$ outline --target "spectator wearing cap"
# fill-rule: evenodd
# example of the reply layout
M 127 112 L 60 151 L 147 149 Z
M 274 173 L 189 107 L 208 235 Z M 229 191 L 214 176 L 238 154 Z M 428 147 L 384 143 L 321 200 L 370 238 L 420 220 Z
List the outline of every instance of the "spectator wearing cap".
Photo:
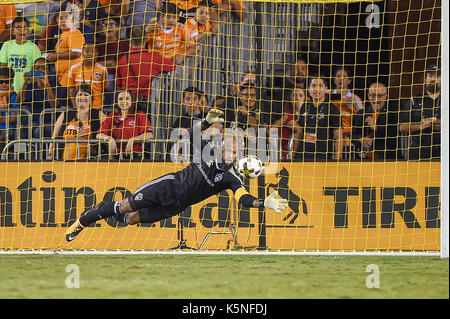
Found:
M 408 151 L 408 160 L 419 160 L 440 159 L 441 129 L 441 81 L 440 66 L 432 63 L 426 70 L 425 75 L 424 92 L 420 96 L 414 97 L 405 104 L 400 113 L 400 124 L 399 128 L 400 132 L 405 133 L 409 136 Z

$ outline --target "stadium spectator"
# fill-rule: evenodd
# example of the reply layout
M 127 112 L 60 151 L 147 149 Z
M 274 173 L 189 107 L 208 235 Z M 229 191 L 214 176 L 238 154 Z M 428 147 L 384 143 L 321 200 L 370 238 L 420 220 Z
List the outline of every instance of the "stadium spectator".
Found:
M 3 4 L 5 5 L 0 5 L 0 46 L 5 42 L 11 40 L 11 24 L 14 19 L 18 16 L 15 5 L 13 4 Z
M 316 160 L 341 159 L 343 144 L 343 140 L 341 130 L 341 122 L 339 109 L 328 100 L 329 88 L 326 78 L 320 75 L 314 74 L 309 79 L 308 92 L 311 100 L 303 104 L 301 108 L 298 123 L 301 128 L 299 148 L 294 151 L 294 158 L 301 160 Z
M 29 111 L 32 115 L 32 123 L 28 123 L 26 116 L 22 121 L 22 128 L 20 134 L 20 138 L 27 138 L 29 135 L 29 130 L 31 130 L 31 138 L 50 137 L 52 132 L 53 123 L 51 119 L 51 114 L 47 113 L 43 118 L 44 122 L 41 124 L 41 114 L 44 109 L 54 109 L 56 106 L 56 76 L 49 73 L 46 61 L 45 59 L 41 57 L 34 62 L 34 66 L 32 72 L 26 72 L 24 75 L 25 80 L 23 85 L 17 96 L 17 103 L 21 105 L 21 108 Z
M 95 38 L 95 34 L 100 31 L 101 25 L 108 16 L 104 7 L 96 0 L 67 0 L 62 6 L 62 10 L 74 12 L 74 19 L 76 27 L 80 29 L 84 36 L 86 41 L 93 41 Z
M 92 101 L 93 99 L 91 86 L 82 84 L 77 87 L 75 99 L 75 109 L 68 109 L 60 114 L 55 124 L 51 139 L 63 139 L 68 141 L 79 140 L 86 140 L 94 138 L 97 134 L 100 128 L 100 118 L 104 117 L 103 112 L 92 107 Z M 64 143 L 62 158 L 64 160 L 72 160 L 87 159 L 89 154 L 88 148 L 91 148 L 90 153 L 95 155 L 99 147 L 94 145 L 89 145 L 87 142 L 75 143 Z M 55 143 L 50 143 L 47 159 L 53 160 L 56 146 Z
M 90 25 L 86 24 L 83 16 L 84 14 L 84 7 L 83 0 L 65 0 L 61 5 L 61 11 L 71 12 L 73 19 L 73 24 L 84 36 L 86 41 L 92 41 L 94 38 L 94 30 Z
M 37 45 L 34 42 L 26 40 L 29 33 L 29 23 L 27 19 L 23 17 L 16 17 L 11 24 L 12 33 L 15 39 L 4 43 L 0 51 L 0 66 L 6 66 L 12 68 L 14 71 L 14 91 L 19 92 L 23 85 L 24 81 L 24 73 L 31 71 L 35 60 L 41 57 L 41 53 Z
M 117 67 L 117 77 L 116 82 L 118 87 L 122 89 L 129 89 L 133 93 L 133 97 L 146 104 L 145 110 L 148 114 L 150 110 L 149 100 L 151 95 L 152 83 L 153 78 L 162 72 L 170 72 L 176 68 L 172 60 L 165 58 L 158 53 L 146 50 L 144 46 L 144 36 L 142 27 L 137 26 L 132 28 L 131 35 L 131 48 L 129 53 L 124 55 L 119 59 Z
M 271 88 L 266 94 L 272 98 L 270 99 L 282 105 L 290 100 L 290 96 L 289 96 L 293 89 L 298 88 L 306 89 L 306 84 L 309 72 L 308 63 L 306 57 L 299 55 L 296 60 L 294 64 L 291 64 L 288 74 L 281 78 L 275 77 L 272 79 L 272 83 L 267 85 Z
M 342 128 L 341 128 L 345 141 L 346 154 L 349 154 L 354 148 L 351 143 L 352 137 L 351 138 L 352 128 L 352 118 L 357 112 L 364 109 L 363 103 L 360 97 L 352 92 L 351 88 L 352 78 L 352 73 L 350 69 L 345 67 L 340 66 L 335 69 L 333 81 L 335 87 L 331 95 L 330 99 L 333 104 L 337 106 L 340 111 L 342 123 Z
M 151 124 L 146 114 L 137 108 L 137 104 L 130 90 L 120 90 L 118 91 L 113 113 L 109 114 L 101 126 L 100 133 L 95 137 L 108 143 L 108 150 L 110 155 L 125 154 L 131 158 L 135 159 L 139 158 L 142 153 L 143 143 L 135 143 L 138 141 L 144 141 L 153 139 L 153 133 Z M 128 140 L 125 144 L 116 140 Z
M 178 22 L 184 24 L 187 19 L 195 17 L 198 7 L 201 2 L 205 2 L 207 6 L 211 9 L 210 14 L 211 21 L 215 22 L 219 20 L 218 13 L 216 9 L 216 5 L 210 0 L 167 0 L 163 1 L 163 5 L 170 3 L 174 4 L 177 8 L 179 13 Z
M 73 18 L 71 13 L 63 10 L 58 17 L 58 24 L 62 32 L 56 45 L 55 52 L 47 53 L 47 60 L 55 64 L 55 70 L 58 77 L 58 83 L 62 86 L 67 88 L 69 79 L 68 76 L 70 68 L 73 64 L 79 62 L 82 54 L 82 50 L 85 40 L 83 35 L 73 24 Z
M 16 102 L 17 95 L 13 88 L 14 71 L 10 68 L 6 67 L 0 67 L 0 153 L 9 141 L 14 139 L 16 135 L 15 130 L 18 116 L 18 112 L 8 112 L 8 110 L 14 109 L 19 110 L 19 106 Z
M 189 39 L 198 43 L 211 33 L 213 34 L 217 33 L 218 29 L 217 23 L 213 23 L 210 19 L 210 8 L 205 1 L 199 3 L 196 13 L 194 17 L 186 19 L 185 26 L 189 34 Z
M 435 64 L 431 64 L 426 71 L 424 88 L 424 92 L 421 96 L 413 97 L 402 109 L 400 113 L 400 123 L 399 128 L 400 132 L 404 133 L 409 135 L 408 152 L 408 160 L 436 159 L 440 159 L 441 129 L 441 81 L 440 66 Z
M 184 25 L 178 22 L 178 10 L 175 4 L 169 2 L 163 7 L 158 23 L 155 19 L 146 27 L 145 31 L 147 35 L 148 47 L 149 51 L 155 51 L 167 58 L 173 60 L 177 64 L 183 64 L 186 56 L 192 56 L 196 54 L 197 50 L 195 43 L 189 39 L 189 35 Z
M 306 89 L 307 82 L 308 76 L 308 63 L 306 58 L 302 56 L 300 56 L 291 67 L 290 71 L 289 76 L 286 83 L 286 88 L 291 89 L 299 87 L 300 88 Z
M 203 107 L 201 103 L 202 93 L 201 91 L 194 87 L 190 86 L 183 90 L 182 99 L 182 104 L 183 112 L 181 116 L 176 119 L 173 125 L 173 129 L 180 129 L 183 134 L 188 132 L 188 131 L 197 121 L 202 119 L 205 114 L 203 112 Z
M 102 65 L 95 61 L 96 55 L 95 48 L 96 48 L 93 42 L 86 42 L 83 47 L 82 54 L 82 61 L 79 62 L 72 65 L 69 72 L 69 92 L 73 105 L 74 103 L 76 87 L 81 84 L 87 84 L 92 87 L 93 99 L 92 107 L 99 109 L 103 109 L 103 94 L 108 85 L 108 80 L 107 82 L 108 74 L 107 69 Z
M 300 117 L 300 112 L 301 108 L 306 101 L 306 94 L 305 90 L 300 88 L 296 88 L 289 94 L 290 98 L 289 102 L 284 103 L 284 107 L 282 117 L 274 121 L 271 126 L 277 128 L 278 128 L 278 135 L 281 141 L 282 159 L 289 159 L 289 152 L 292 150 L 297 150 L 299 145 L 299 139 L 301 132 L 301 128 L 297 122 Z M 290 145 L 292 139 L 292 147 Z
M 55 48 L 58 42 L 60 34 L 60 30 L 58 20 L 59 22 L 59 15 L 60 11 L 57 11 L 49 16 L 47 25 L 42 31 L 37 34 L 38 39 L 37 44 L 41 52 L 47 52 L 45 53 L 55 52 Z
M 118 61 L 123 54 L 127 54 L 129 51 L 130 43 L 129 39 L 123 40 L 120 39 L 120 19 L 112 17 L 110 17 L 103 21 L 102 30 L 96 40 L 97 45 L 97 49 L 98 56 L 97 61 L 108 69 L 108 73 L 111 75 L 116 74 L 116 68 Z
M 210 108 L 218 109 L 222 111 L 223 113 L 225 110 L 225 108 L 224 108 L 226 100 L 226 97 L 222 95 L 216 95 L 214 99 L 211 103 Z
M 356 154 L 358 158 L 376 159 L 397 159 L 398 114 L 398 107 L 392 102 L 388 102 L 388 91 L 384 84 L 375 82 L 371 84 L 368 90 L 368 102 L 366 102 L 365 108 L 353 115 L 352 124 L 352 142 L 355 146 L 356 150 Z

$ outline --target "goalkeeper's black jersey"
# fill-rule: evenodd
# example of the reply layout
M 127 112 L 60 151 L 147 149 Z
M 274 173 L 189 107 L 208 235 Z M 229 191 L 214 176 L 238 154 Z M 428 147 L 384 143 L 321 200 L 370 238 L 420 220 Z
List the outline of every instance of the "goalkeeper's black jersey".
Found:
M 229 189 L 234 192 L 241 187 L 243 187 L 242 181 L 235 171 L 234 167 L 223 170 L 218 167 L 217 163 L 213 162 L 207 163 L 202 160 L 200 163 L 192 163 L 184 169 L 174 174 L 174 185 L 179 192 L 176 197 L 181 205 L 186 207 L 199 202 L 213 195 Z
M 217 194 L 225 190 L 232 190 L 234 194 L 238 189 L 240 195 L 246 192 L 241 179 L 237 174 L 233 166 L 222 168 L 216 161 L 210 161 L 206 162 L 202 157 L 205 146 L 211 146 L 208 142 L 202 139 L 196 143 L 193 142 L 193 135 L 191 131 L 191 141 L 194 151 L 197 149 L 198 153 L 194 154 L 192 162 L 184 169 L 180 171 L 171 173 L 151 181 L 136 190 L 131 199 L 131 207 L 135 210 L 143 208 L 157 207 L 173 212 L 179 212 L 191 205 L 200 202 L 209 197 Z

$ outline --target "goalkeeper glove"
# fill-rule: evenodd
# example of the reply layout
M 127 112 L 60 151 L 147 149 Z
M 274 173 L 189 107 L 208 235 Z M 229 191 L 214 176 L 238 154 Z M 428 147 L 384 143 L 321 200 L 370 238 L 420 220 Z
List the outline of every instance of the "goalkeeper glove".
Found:
M 210 109 L 206 117 L 206 120 L 210 125 L 218 123 L 223 123 L 224 121 L 224 119 L 219 117 L 223 115 L 223 113 L 221 110 L 215 109 Z
M 288 202 L 286 199 L 280 198 L 282 199 L 278 199 L 274 198 L 279 194 L 277 193 L 279 192 L 275 191 L 267 197 L 264 201 L 264 207 L 272 210 L 276 212 L 276 213 L 280 213 L 282 209 L 283 210 L 288 207 Z

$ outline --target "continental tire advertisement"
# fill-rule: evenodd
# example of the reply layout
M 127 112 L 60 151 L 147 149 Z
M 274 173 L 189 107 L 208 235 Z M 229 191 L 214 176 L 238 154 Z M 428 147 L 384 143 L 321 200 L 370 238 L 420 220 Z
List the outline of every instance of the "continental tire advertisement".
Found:
M 139 250 L 166 250 L 180 248 L 212 250 L 221 249 L 238 249 L 363 251 L 368 250 L 437 251 L 440 247 L 440 162 L 306 163 L 279 163 L 275 172 L 244 183 L 252 195 L 262 199 L 275 190 L 289 201 L 289 208 L 278 214 L 269 210 L 255 208 L 248 210 L 237 207 L 231 191 L 223 192 L 185 210 L 180 215 L 152 224 L 126 225 L 110 220 L 103 220 L 87 228 L 72 243 L 66 243 L 64 234 L 67 228 L 85 209 L 103 201 L 119 200 L 130 195 L 143 184 L 164 174 L 182 169 L 184 164 L 168 163 L 76 163 L 72 162 L 36 163 L 1 163 L 0 190 L 0 250 L 34 249 Z

